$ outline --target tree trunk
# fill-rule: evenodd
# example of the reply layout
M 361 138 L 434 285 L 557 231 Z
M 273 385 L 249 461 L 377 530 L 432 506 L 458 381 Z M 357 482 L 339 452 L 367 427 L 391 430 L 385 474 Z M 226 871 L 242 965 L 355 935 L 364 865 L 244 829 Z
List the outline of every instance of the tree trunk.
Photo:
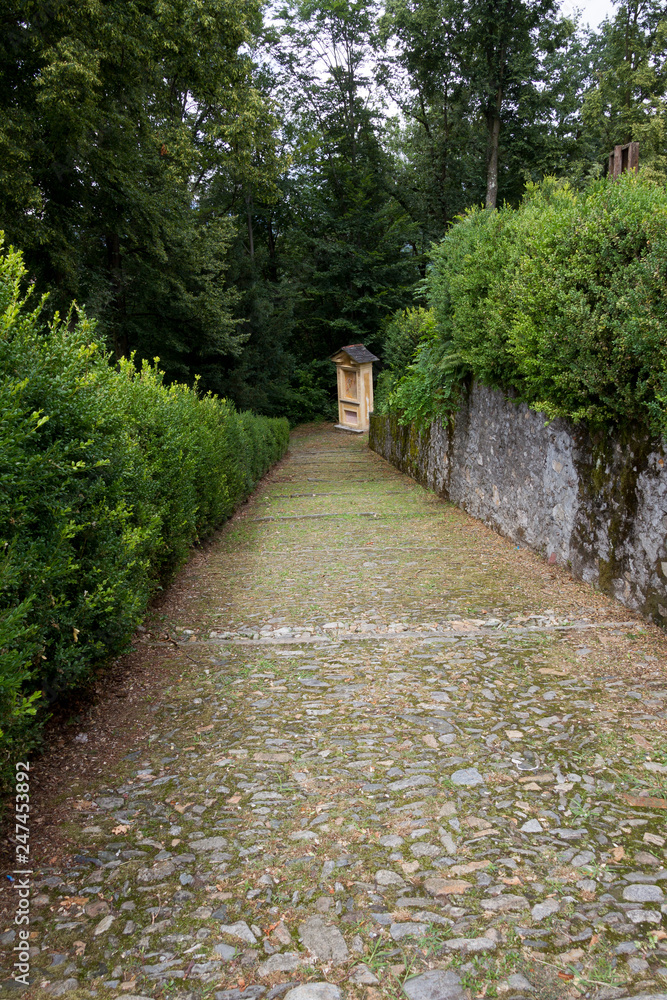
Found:
M 246 195 L 247 222 L 249 239 L 249 252 L 252 260 L 254 257 L 254 239 L 252 219 L 252 195 Z
M 122 258 L 120 248 L 120 240 L 117 233 L 106 233 L 107 258 L 110 275 L 114 290 L 113 308 L 115 313 L 113 328 L 113 344 L 114 354 L 117 359 L 127 356 L 128 352 L 127 334 L 123 329 L 124 320 L 126 315 L 126 305 L 125 292 L 122 271 Z
M 267 234 L 268 242 L 269 264 L 269 276 L 272 281 L 277 282 L 278 280 L 277 255 L 276 242 L 272 224 L 272 218 L 269 213 L 267 221 Z
M 498 158 L 500 127 L 500 111 L 502 103 L 502 89 L 498 87 L 495 104 L 487 110 L 488 145 L 487 162 L 487 181 L 485 207 L 489 209 L 495 209 L 497 205 L 498 189 Z

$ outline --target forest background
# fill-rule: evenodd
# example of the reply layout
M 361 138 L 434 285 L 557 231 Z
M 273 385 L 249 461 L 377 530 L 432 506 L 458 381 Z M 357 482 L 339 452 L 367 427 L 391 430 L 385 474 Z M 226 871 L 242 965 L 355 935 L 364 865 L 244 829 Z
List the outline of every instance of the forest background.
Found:
M 582 191 L 600 175 L 613 144 L 640 140 L 643 175 L 667 178 L 666 21 L 662 0 L 628 0 L 595 31 L 564 15 L 556 0 L 300 0 L 270 5 L 250 0 L 7 0 L 0 16 L 0 228 L 23 255 L 36 300 L 47 291 L 46 312 L 66 314 L 73 299 L 95 320 L 116 357 L 158 358 L 168 380 L 195 384 L 262 414 L 288 416 L 293 423 L 330 413 L 334 381 L 328 356 L 343 344 L 361 342 L 381 356 L 393 315 L 421 302 L 430 249 L 469 206 L 519 205 L 527 184 L 555 174 Z

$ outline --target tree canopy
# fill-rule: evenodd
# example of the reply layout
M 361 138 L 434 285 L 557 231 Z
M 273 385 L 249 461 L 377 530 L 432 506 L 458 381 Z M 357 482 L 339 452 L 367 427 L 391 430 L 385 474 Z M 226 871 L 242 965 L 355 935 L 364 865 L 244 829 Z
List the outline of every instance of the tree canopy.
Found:
M 601 174 L 614 144 L 640 140 L 642 171 L 664 185 L 667 174 L 667 21 L 662 0 L 628 0 L 596 31 L 585 30 L 552 0 L 288 0 L 269 6 L 250 0 L 7 0 L 0 13 L 0 222 L 7 242 L 22 250 L 35 296 L 48 293 L 46 310 L 66 312 L 73 298 L 96 320 L 115 357 L 160 358 L 168 379 L 199 384 L 259 412 L 301 420 L 327 412 L 333 380 L 326 358 L 343 343 L 362 341 L 379 354 L 394 315 L 422 301 L 428 254 L 461 213 L 473 206 L 518 205 L 527 185 L 553 173 L 581 189 Z

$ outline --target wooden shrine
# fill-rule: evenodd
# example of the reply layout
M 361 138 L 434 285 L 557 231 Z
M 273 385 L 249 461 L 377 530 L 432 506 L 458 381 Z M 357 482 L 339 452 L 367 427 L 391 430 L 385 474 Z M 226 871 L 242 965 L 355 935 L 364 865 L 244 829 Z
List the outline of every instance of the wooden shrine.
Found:
M 360 343 L 343 347 L 330 359 L 336 364 L 338 393 L 339 422 L 336 427 L 343 430 L 362 433 L 369 429 L 369 418 L 373 408 L 373 393 L 372 364 L 378 359 Z

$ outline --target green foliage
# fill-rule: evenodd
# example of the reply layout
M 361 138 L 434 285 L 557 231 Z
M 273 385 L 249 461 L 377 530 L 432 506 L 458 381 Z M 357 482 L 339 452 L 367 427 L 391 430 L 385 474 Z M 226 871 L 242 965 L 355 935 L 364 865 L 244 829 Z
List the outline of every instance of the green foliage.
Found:
M 213 531 L 250 492 L 260 477 L 287 449 L 288 422 L 237 412 L 229 402 L 176 383 L 166 387 L 157 365 L 144 362 L 138 371 L 129 358 L 112 368 L 94 328 L 83 313 L 45 324 L 39 307 L 30 309 L 20 293 L 25 272 L 20 254 L 11 251 L 0 259 L 0 746 L 0 768 L 35 741 L 48 704 L 84 680 L 93 667 L 124 650 L 155 589 L 186 558 L 190 546 Z
M 420 307 L 397 311 L 388 322 L 385 328 L 382 350 L 383 367 L 378 376 L 374 395 L 375 412 L 386 413 L 393 407 L 390 401 L 397 386 L 404 377 L 413 360 L 420 340 L 430 340 L 435 326 L 435 318 L 432 310 L 428 310 Z
M 416 349 L 421 340 L 430 339 L 435 329 L 435 316 L 432 309 L 414 307 L 397 312 L 386 325 L 382 352 L 385 369 L 393 373 L 395 380 L 404 374 L 409 364 L 413 361 Z
M 584 129 L 596 143 L 602 156 L 613 149 L 614 145 L 636 140 L 640 142 L 640 162 L 643 173 L 663 183 L 667 180 L 667 14 L 662 0 L 626 0 L 619 4 L 614 17 L 604 22 L 599 35 L 592 39 L 590 48 L 594 56 L 594 82 L 585 95 L 581 116 Z
M 484 199 L 494 206 L 498 189 L 501 199 L 519 202 L 527 178 L 538 178 L 567 159 L 580 124 L 572 115 L 585 61 L 580 59 L 574 23 L 561 17 L 553 0 L 505 0 L 493 5 L 483 0 L 388 0 L 379 26 L 385 46 L 381 77 L 393 100 L 400 106 L 405 126 L 390 134 L 388 145 L 394 155 L 395 196 L 410 214 L 424 239 L 441 238 L 450 222 L 467 207 Z
M 477 102 L 461 65 L 461 44 L 465 36 L 462 4 L 457 0 L 387 0 L 379 25 L 384 48 L 381 64 L 381 80 L 393 100 L 401 109 L 404 126 L 395 123 L 386 140 L 393 158 L 394 194 L 418 226 L 420 251 L 427 252 L 430 239 L 441 238 L 449 222 L 472 201 L 478 201 L 484 194 L 483 170 L 486 148 L 485 129 L 477 114 Z
M 402 413 L 404 419 L 426 419 L 455 405 L 456 387 L 467 375 L 506 391 L 550 418 L 563 417 L 598 427 L 621 426 L 640 421 L 656 435 L 667 432 L 667 194 L 665 188 L 625 174 L 618 182 L 598 181 L 582 194 L 552 179 L 530 188 L 519 210 L 470 210 L 433 251 L 428 283 L 438 333 L 426 328 L 406 377 L 395 386 L 385 405 Z
M 613 144 L 638 138 L 643 174 L 663 181 L 667 175 L 667 21 L 662 0 L 623 0 L 598 32 L 588 32 L 560 14 L 556 0 L 370 0 L 284 0 L 270 9 L 259 0 L 4 0 L 0 19 L 0 228 L 22 249 L 37 296 L 49 291 L 47 310 L 66 312 L 72 299 L 82 304 L 116 357 L 159 358 L 167 382 L 184 382 L 233 400 L 237 407 L 293 421 L 331 414 L 324 359 L 343 344 L 362 341 L 378 353 L 387 318 L 412 303 L 426 273 L 430 243 L 443 237 L 454 219 L 485 197 L 518 206 L 527 183 L 553 173 L 583 187 L 600 173 Z
M 331 360 L 315 360 L 305 364 L 298 365 L 294 368 L 290 386 L 284 402 L 283 411 L 292 425 L 323 419 L 336 422 L 338 417 L 335 390 L 335 370 Z
M 284 184 L 284 195 L 290 211 L 284 221 L 281 262 L 295 295 L 293 351 L 299 362 L 328 357 L 343 344 L 363 342 L 372 347 L 387 316 L 411 301 L 413 287 L 420 277 L 410 239 L 409 219 L 390 191 L 389 160 L 380 142 L 380 106 L 368 80 L 366 65 L 373 56 L 375 42 L 374 5 L 362 0 L 342 4 L 334 0 L 320 0 L 316 3 L 291 0 L 279 13 L 282 42 L 273 48 L 283 70 L 279 90 L 286 123 L 285 131 L 294 167 Z
M 457 401 L 461 368 L 451 343 L 439 338 L 434 309 L 414 308 L 396 314 L 388 325 L 383 353 L 386 366 L 379 376 L 375 410 L 380 413 L 399 412 L 401 424 L 414 422 L 421 426 L 454 409 Z
M 210 194 L 222 185 L 235 194 L 236 212 L 255 189 L 269 199 L 276 176 L 274 122 L 266 99 L 256 89 L 248 47 L 261 21 L 258 0 L 70 0 L 9 0 L 2 8 L 0 39 L 0 226 L 14 245 L 21 247 L 38 291 L 50 290 L 49 307 L 65 310 L 74 297 L 94 317 L 118 357 L 136 350 L 141 359 L 159 354 L 169 379 L 192 381 L 197 372 L 241 351 L 245 338 L 234 315 L 238 295 L 224 280 L 237 227 L 234 209 Z

